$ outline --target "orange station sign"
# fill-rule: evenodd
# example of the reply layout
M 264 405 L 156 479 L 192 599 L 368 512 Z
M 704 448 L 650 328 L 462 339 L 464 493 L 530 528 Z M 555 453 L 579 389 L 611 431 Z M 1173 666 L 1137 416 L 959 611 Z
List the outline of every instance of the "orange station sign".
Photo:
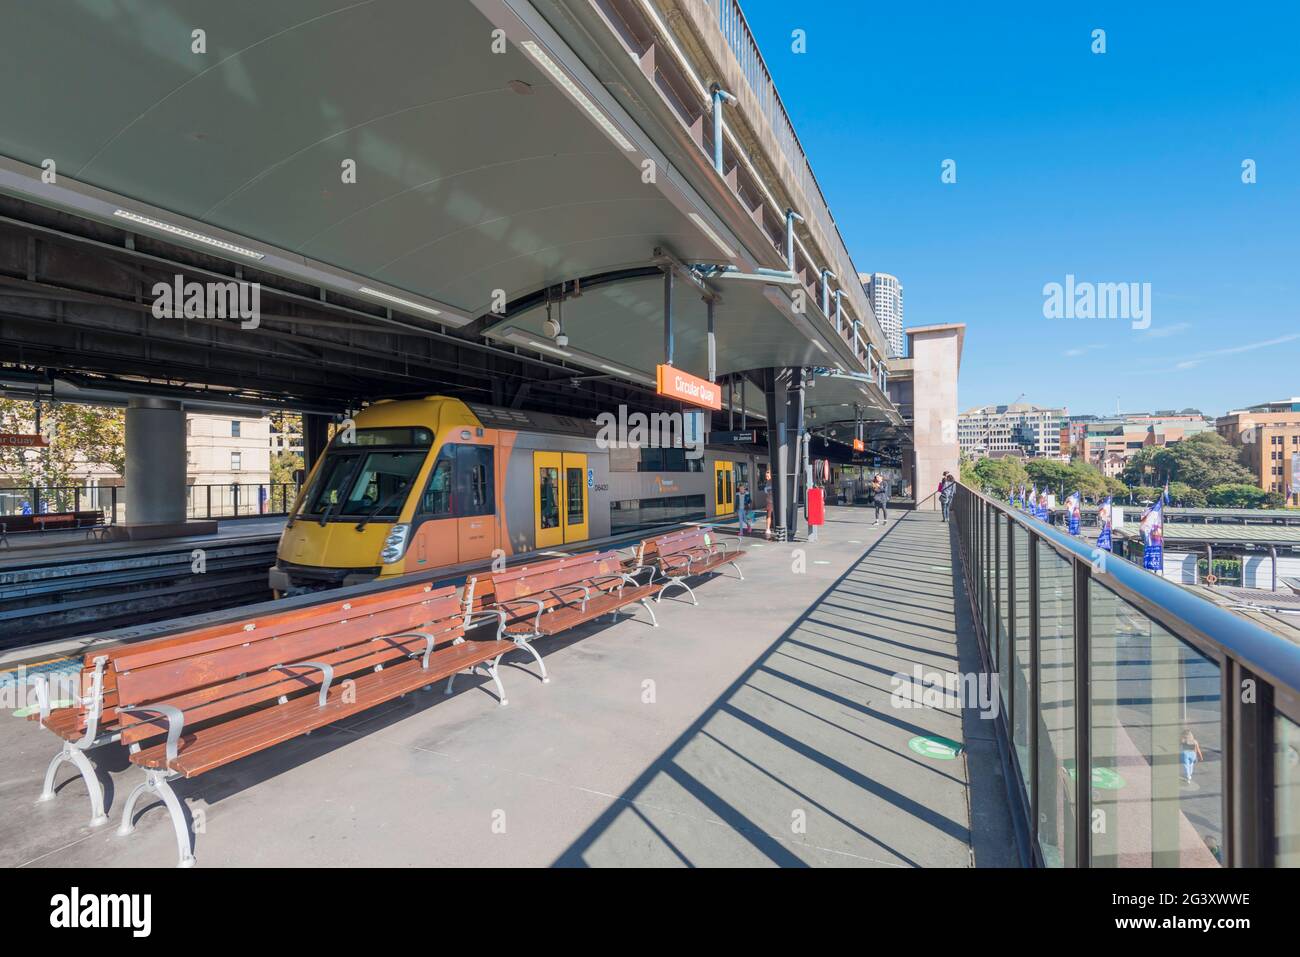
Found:
M 0 447 L 47 447 L 49 443 L 44 436 L 37 434 L 20 434 L 0 433 Z
M 681 371 L 669 365 L 659 364 L 657 368 L 657 391 L 659 395 L 680 400 L 695 405 L 714 410 L 721 410 L 721 389 L 716 383 Z
M 865 445 L 863 439 L 854 438 L 852 441 L 852 447 L 854 451 L 861 452 L 865 450 Z

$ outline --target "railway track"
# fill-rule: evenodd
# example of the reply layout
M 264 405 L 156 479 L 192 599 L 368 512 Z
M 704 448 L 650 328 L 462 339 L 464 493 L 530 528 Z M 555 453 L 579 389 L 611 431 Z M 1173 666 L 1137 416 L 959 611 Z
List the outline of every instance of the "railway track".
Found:
M 13 559 L 0 569 L 0 650 L 185 616 L 201 611 L 235 607 L 271 598 L 266 569 L 273 563 L 279 534 L 254 534 L 203 544 L 202 572 L 194 571 L 193 541 L 169 545 L 160 541 L 149 553 L 122 553 L 34 559 L 29 565 Z

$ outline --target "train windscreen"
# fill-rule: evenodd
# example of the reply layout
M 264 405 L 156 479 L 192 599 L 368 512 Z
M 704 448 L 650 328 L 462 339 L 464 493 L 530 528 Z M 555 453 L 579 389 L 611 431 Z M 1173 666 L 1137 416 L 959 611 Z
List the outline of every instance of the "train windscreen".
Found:
M 363 516 L 376 519 L 395 518 L 400 512 L 415 479 L 427 457 L 433 436 L 430 430 L 419 428 L 358 429 L 353 442 L 337 442 L 330 448 L 304 509 L 303 514 L 341 518 Z

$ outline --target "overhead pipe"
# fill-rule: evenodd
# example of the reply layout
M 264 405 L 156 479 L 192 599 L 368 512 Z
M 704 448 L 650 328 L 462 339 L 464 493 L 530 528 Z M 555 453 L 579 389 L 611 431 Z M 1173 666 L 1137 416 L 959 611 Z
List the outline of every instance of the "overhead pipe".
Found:
M 829 279 L 837 279 L 836 273 L 827 268 L 822 268 L 821 273 L 822 290 L 821 293 L 821 307 L 823 314 L 829 317 L 829 300 L 830 296 L 829 283 Z M 837 289 L 837 300 L 839 291 Z
M 736 96 L 722 89 L 717 83 L 711 87 L 712 97 L 713 141 L 714 151 L 714 166 L 719 175 L 724 175 L 723 160 L 723 139 L 722 108 L 725 103 L 736 103 Z
M 786 211 L 786 259 L 789 272 L 793 276 L 795 267 L 795 241 L 794 226 L 795 222 L 805 222 L 804 217 L 791 208 Z

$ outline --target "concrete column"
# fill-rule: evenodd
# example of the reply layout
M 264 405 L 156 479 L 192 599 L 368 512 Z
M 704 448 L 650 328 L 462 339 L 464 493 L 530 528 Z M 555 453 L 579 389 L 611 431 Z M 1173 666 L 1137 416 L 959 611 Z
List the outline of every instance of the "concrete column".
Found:
M 331 419 L 328 415 L 316 413 L 302 413 L 303 427 L 304 467 L 308 474 L 323 453 L 328 443 L 328 427 Z
M 125 518 L 128 525 L 182 522 L 186 521 L 186 416 L 180 401 L 134 397 L 128 404 L 125 423 Z
M 794 459 L 793 438 L 786 427 L 788 392 L 784 369 L 763 369 L 762 378 L 768 427 L 769 465 L 771 473 L 771 497 L 773 520 L 773 538 L 778 541 L 787 540 L 788 521 L 792 491 L 790 484 L 791 473 L 795 465 Z
M 789 537 L 793 537 L 799 526 L 799 508 L 802 490 L 806 483 L 804 419 L 805 391 L 805 370 L 801 368 L 790 368 L 788 374 L 790 383 L 787 395 L 786 416 L 786 432 L 790 453 L 788 466 L 789 478 L 789 494 L 786 527 L 789 531 Z

